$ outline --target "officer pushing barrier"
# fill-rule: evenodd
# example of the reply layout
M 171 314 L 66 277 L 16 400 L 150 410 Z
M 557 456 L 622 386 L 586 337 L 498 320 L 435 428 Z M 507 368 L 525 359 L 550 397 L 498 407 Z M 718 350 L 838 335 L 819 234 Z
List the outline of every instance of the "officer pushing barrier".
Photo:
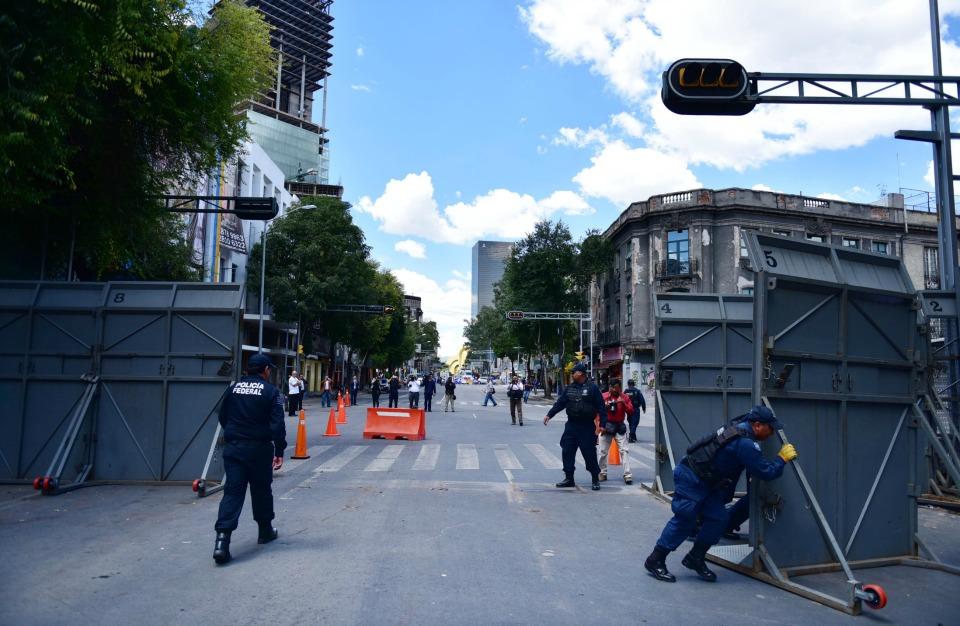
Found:
M 729 526 L 730 515 L 725 505 L 733 499 L 735 487 L 744 469 L 753 477 L 767 481 L 774 480 L 782 475 L 785 465 L 798 456 L 793 444 L 784 444 L 773 462 L 763 457 L 759 443 L 767 439 L 782 427 L 767 406 L 756 406 L 734 424 L 722 427 L 696 441 L 687 448 L 687 454 L 674 469 L 675 491 L 672 502 L 673 517 L 666 525 L 652 552 L 645 561 L 645 567 L 652 576 L 661 581 L 676 582 L 676 577 L 667 570 L 665 559 L 668 554 L 678 548 L 695 528 L 699 520 L 701 525 L 690 551 L 682 561 L 682 565 L 694 571 L 704 580 L 714 582 L 717 575 L 706 566 L 705 557 L 709 548 L 716 544 Z
M 568 417 L 560 442 L 565 479 L 555 485 L 559 488 L 575 488 L 574 476 L 576 451 L 579 449 L 584 459 L 587 471 L 592 475 L 592 490 L 600 490 L 600 468 L 597 461 L 595 419 L 599 414 L 599 425 L 601 429 L 606 428 L 608 417 L 607 410 L 601 393 L 596 384 L 586 381 L 587 365 L 581 362 L 573 367 L 573 382 L 569 384 L 543 419 L 545 426 L 553 416 L 565 409 Z

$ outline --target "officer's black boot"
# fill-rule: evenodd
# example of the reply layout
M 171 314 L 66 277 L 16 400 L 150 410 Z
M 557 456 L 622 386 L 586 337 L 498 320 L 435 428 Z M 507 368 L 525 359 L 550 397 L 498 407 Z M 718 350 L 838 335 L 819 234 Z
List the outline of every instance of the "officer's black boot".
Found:
M 594 474 L 592 477 L 592 484 L 591 489 L 595 491 L 601 490 L 600 489 L 600 481 L 599 474 Z
M 278 530 L 272 526 L 271 522 L 258 522 L 259 526 L 258 544 L 266 544 L 278 538 Z
M 570 473 L 565 475 L 565 479 L 555 485 L 558 488 L 571 488 L 576 486 L 574 480 L 573 475 L 574 474 Z
M 668 570 L 665 563 L 665 559 L 669 551 L 659 546 L 655 546 L 652 553 L 648 556 L 644 564 L 648 572 L 658 580 L 668 582 L 676 582 L 676 578 Z
M 682 561 L 682 565 L 694 571 L 704 580 L 710 582 L 715 582 L 717 578 L 716 574 L 707 567 L 705 560 L 706 553 L 710 546 L 704 543 L 695 543 L 690 552 L 686 555 Z
M 220 565 L 227 563 L 232 559 L 229 549 L 231 535 L 231 531 L 218 531 L 216 537 L 213 557 L 217 564 Z

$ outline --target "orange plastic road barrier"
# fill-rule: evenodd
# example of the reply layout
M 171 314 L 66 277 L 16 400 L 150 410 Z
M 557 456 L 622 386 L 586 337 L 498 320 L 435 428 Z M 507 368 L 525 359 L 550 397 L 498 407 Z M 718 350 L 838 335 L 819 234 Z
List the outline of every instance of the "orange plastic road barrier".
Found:
M 622 461 L 616 437 L 613 437 L 611 443 L 608 453 L 608 465 L 621 465 Z
M 366 423 L 363 434 L 364 439 L 381 438 L 388 439 L 425 440 L 425 413 L 423 409 L 377 408 L 367 408 Z
M 336 424 L 347 424 L 347 418 L 345 409 L 344 405 L 341 405 L 338 410 L 336 420 Z
M 307 435 L 305 419 L 305 412 L 302 408 L 299 412 L 299 419 L 296 444 L 294 454 L 290 457 L 293 459 L 306 459 L 310 458 L 307 452 Z
M 334 410 L 331 408 L 328 420 L 326 431 L 324 434 L 325 437 L 336 437 L 341 435 L 337 430 L 335 417 Z

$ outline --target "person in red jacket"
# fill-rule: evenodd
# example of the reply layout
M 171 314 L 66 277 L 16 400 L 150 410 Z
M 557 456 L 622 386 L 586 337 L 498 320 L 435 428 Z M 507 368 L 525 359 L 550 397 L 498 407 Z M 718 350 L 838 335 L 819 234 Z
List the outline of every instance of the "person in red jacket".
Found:
M 600 454 L 599 463 L 600 469 L 599 480 L 604 482 L 607 478 L 607 459 L 612 440 L 616 438 L 620 453 L 623 470 L 623 478 L 626 484 L 632 484 L 633 480 L 629 462 L 627 436 L 627 420 L 634 410 L 633 404 L 629 396 L 621 392 L 621 381 L 615 378 L 610 384 L 609 391 L 603 394 L 603 399 L 607 409 L 608 419 L 606 426 L 600 433 Z

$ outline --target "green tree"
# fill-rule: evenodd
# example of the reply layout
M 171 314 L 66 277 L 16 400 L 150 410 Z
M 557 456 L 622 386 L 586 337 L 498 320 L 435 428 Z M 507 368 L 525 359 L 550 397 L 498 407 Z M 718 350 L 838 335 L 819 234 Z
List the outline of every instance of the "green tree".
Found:
M 233 155 L 245 135 L 244 117 L 236 115 L 236 105 L 266 87 L 273 64 L 268 27 L 258 12 L 235 0 L 221 1 L 205 24 L 194 24 L 183 0 L 38 0 L 4 3 L 0 11 L 0 169 L 6 184 L 0 206 L 8 222 L 2 238 L 4 274 L 16 277 L 36 277 L 44 257 L 48 276 L 64 276 L 71 241 L 75 242 L 75 270 L 81 278 L 92 279 L 122 276 L 142 278 L 180 278 L 191 275 L 179 220 L 168 216 L 154 198 L 192 174 L 210 170 Z

